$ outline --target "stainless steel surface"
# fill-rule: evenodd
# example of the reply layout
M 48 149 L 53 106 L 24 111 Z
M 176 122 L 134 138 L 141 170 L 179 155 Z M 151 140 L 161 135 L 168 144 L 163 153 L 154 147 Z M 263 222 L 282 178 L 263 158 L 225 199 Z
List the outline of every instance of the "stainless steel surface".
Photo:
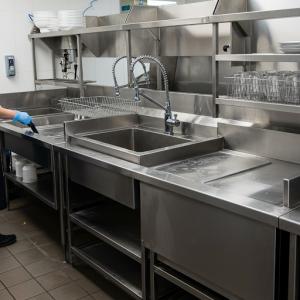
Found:
M 288 213 L 284 215 L 279 218 L 279 228 L 286 231 L 296 235 L 299 236 L 300 236 L 300 209 L 298 208 L 293 210 L 292 210 Z
M 55 79 L 41 79 L 35 80 L 36 85 L 37 84 L 44 85 L 49 85 L 65 87 L 74 88 L 79 88 L 80 90 L 80 82 L 79 80 L 65 79 L 53 78 Z M 84 80 L 83 83 L 84 85 L 95 82 L 95 81 L 88 80 Z
M 297 105 L 289 105 L 277 103 L 272 103 L 255 101 L 243 100 L 233 99 L 229 99 L 225 97 L 221 97 L 223 98 L 217 98 L 216 100 L 216 104 L 223 105 L 252 108 L 256 109 L 282 112 L 295 113 L 300 113 L 300 107 Z
M 219 64 L 216 58 L 219 52 L 218 47 L 219 49 L 219 24 L 213 24 L 212 46 L 212 98 L 213 112 L 212 116 L 215 118 L 217 117 L 216 104 L 216 98 L 218 98 L 219 92 L 218 87 L 219 89 Z
M 81 35 L 76 35 L 77 43 L 77 51 L 78 55 L 79 69 L 78 73 L 79 75 L 79 83 L 78 81 L 80 93 L 80 97 L 84 97 L 85 95 L 84 85 L 83 72 L 83 66 L 82 53 L 82 49 L 81 44 L 82 46 L 81 39 Z
M 220 295 L 200 284 L 184 275 L 177 271 L 161 263 L 158 263 L 158 264 L 154 266 L 154 272 L 160 276 L 175 284 L 177 286 L 188 292 L 189 292 L 189 294 L 194 296 L 198 299 L 209 300 L 226 300 L 226 298 Z
M 132 54 L 132 48 L 131 35 L 131 31 L 129 30 L 127 31 L 126 32 L 125 38 L 126 40 L 126 46 L 127 62 L 127 66 L 129 66 L 131 65 L 132 59 L 131 60 Z M 132 83 L 132 75 L 129 68 L 127 67 L 127 71 L 128 85 L 129 87 Z
M 230 121 L 223 120 L 218 123 L 218 134 L 222 135 L 225 140 L 225 148 L 237 151 L 249 153 L 262 156 L 296 163 L 296 164 L 300 163 L 300 158 L 298 153 L 298 149 L 300 141 L 298 134 L 292 131 L 279 129 L 277 131 L 271 128 L 260 128 L 251 123 L 238 124 Z M 290 145 L 287 147 L 279 147 L 279 145 Z
M 20 109 L 24 108 L 28 109 L 33 108 L 43 108 L 51 106 L 51 100 L 59 99 L 67 97 L 67 89 L 60 89 L 56 90 L 45 90 L 41 91 L 23 92 L 14 93 L 0 94 L 0 105 L 8 109 Z
M 169 261 L 188 270 L 197 276 L 200 283 L 229 299 L 251 299 L 273 300 L 275 288 L 276 232 L 275 227 L 255 221 L 199 201 L 195 201 L 189 198 L 154 186 L 149 184 L 141 183 L 141 202 L 142 236 L 146 247 L 159 254 L 158 259 L 165 258 L 164 263 L 168 265 Z
M 102 240 L 138 262 L 142 264 L 141 257 L 141 244 L 140 221 L 140 214 L 139 210 L 133 210 L 117 203 L 113 201 L 103 201 L 97 205 L 96 205 L 77 211 L 70 215 L 70 220 L 76 224 L 90 232 Z
M 125 255 L 104 242 L 96 242 L 86 245 L 87 246 L 75 247 L 73 246 L 71 250 L 77 256 L 94 268 L 106 278 L 111 281 L 126 292 L 135 299 L 142 299 L 141 265 Z
M 223 54 L 221 55 L 216 55 L 216 60 L 219 61 L 244 61 L 261 62 L 259 61 L 266 62 L 300 62 L 300 55 L 298 54 Z
M 300 273 L 299 272 L 299 247 L 300 245 L 298 236 L 294 234 L 290 234 L 290 243 L 289 264 L 289 277 L 288 296 L 288 300 L 294 300 L 299 299 L 299 286 L 298 282 Z
M 300 192 L 299 188 L 300 182 L 300 174 L 297 174 L 289 178 L 285 178 L 284 181 L 284 187 L 283 202 L 286 207 L 294 207 L 299 204 L 300 198 L 299 200 Z
M 69 162 L 70 170 L 70 180 L 101 194 L 122 204 L 133 209 L 137 209 L 140 205 L 139 184 L 135 179 L 128 176 L 103 168 L 97 166 L 83 161 L 75 158 L 70 158 Z
M 284 196 L 285 188 L 283 183 L 285 178 L 291 177 L 300 171 L 300 165 L 281 161 L 275 161 L 272 159 L 267 159 L 272 163 L 269 165 L 263 166 L 259 168 L 238 174 L 209 183 L 210 186 L 217 188 L 221 191 L 231 191 L 240 195 L 245 196 L 277 206 L 283 207 L 284 203 Z
M 226 150 L 216 152 L 183 160 L 161 166 L 155 167 L 156 170 L 172 174 L 181 177 L 189 179 L 189 180 L 201 183 L 209 183 L 227 177 L 253 169 L 255 169 L 270 163 L 267 159 L 250 155 L 239 154 Z
M 43 108 L 26 108 L 20 109 L 24 112 L 27 112 L 31 117 L 35 117 L 47 115 L 64 114 L 64 112 L 62 110 L 50 107 L 47 107 Z

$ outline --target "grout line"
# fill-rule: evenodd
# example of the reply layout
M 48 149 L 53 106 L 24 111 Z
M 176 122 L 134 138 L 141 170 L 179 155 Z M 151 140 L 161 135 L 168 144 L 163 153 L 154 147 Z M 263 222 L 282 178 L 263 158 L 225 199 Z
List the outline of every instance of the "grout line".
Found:
M 10 295 L 11 295 L 13 299 L 16 299 L 11 293 L 8 289 L 7 287 L 6 289 Z

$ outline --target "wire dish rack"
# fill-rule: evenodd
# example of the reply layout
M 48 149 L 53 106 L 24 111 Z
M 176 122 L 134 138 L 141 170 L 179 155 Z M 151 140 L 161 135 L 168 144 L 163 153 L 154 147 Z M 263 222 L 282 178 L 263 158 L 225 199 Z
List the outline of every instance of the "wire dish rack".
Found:
M 61 105 L 61 109 L 65 112 L 72 113 L 76 115 L 81 116 L 92 118 L 106 117 L 109 116 L 123 115 L 127 114 L 136 113 L 138 107 L 140 102 L 138 101 L 119 98 L 100 96 L 95 97 L 90 97 L 70 99 L 65 99 L 59 100 Z
M 300 105 L 300 81 L 294 80 L 272 80 L 253 78 L 239 78 L 232 76 L 225 76 L 227 91 L 227 95 L 229 98 L 251 100 L 263 102 L 267 102 Z

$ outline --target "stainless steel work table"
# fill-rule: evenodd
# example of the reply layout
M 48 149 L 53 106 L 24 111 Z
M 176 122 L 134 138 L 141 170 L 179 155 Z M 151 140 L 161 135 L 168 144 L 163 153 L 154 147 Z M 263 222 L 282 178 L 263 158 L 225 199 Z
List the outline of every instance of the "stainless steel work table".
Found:
M 73 144 L 62 143 L 54 146 L 54 150 L 63 154 L 95 165 L 100 167 L 135 179 L 185 196 L 244 216 L 273 226 L 278 227 L 279 217 L 291 211 L 291 208 L 287 208 L 282 205 L 272 205 L 272 193 L 270 196 L 268 203 L 251 198 L 251 190 L 249 196 L 242 195 L 238 194 L 197 182 L 192 181 L 175 175 L 157 170 L 153 167 L 149 168 L 132 163 Z M 277 179 L 282 178 L 287 174 L 287 176 L 300 172 L 300 165 L 295 164 L 272 159 L 268 159 L 272 164 L 262 167 L 266 175 L 270 169 L 270 175 L 275 183 L 277 175 Z M 286 174 L 275 174 L 272 170 L 276 164 L 284 165 Z M 264 184 L 263 178 L 258 184 Z M 231 190 L 234 190 L 234 184 L 233 182 Z M 251 175 L 252 170 L 248 171 Z M 264 196 L 267 200 L 267 195 Z M 238 186 L 238 182 L 235 184 Z

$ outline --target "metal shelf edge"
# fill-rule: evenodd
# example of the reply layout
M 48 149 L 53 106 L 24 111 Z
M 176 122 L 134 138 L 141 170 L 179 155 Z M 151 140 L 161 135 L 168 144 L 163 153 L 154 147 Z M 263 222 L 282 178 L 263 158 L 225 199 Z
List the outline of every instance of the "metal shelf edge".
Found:
M 300 54 L 222 54 L 220 55 L 216 55 L 216 61 L 239 61 L 243 62 L 243 61 L 264 62 L 300 62 Z
M 292 113 L 300 113 L 300 106 L 296 105 L 292 105 L 276 103 L 270 103 L 255 101 L 239 99 L 235 99 L 227 98 L 229 99 L 223 98 L 217 98 L 216 100 L 216 104 L 220 105 L 224 105 L 242 107 L 252 108 L 256 109 L 260 109 L 276 111 Z
M 90 227 L 83 222 L 71 215 L 69 215 L 71 221 L 78 225 L 97 237 L 110 245 L 126 255 L 139 263 L 140 263 L 142 262 L 141 253 L 139 257 L 133 253 L 125 248 L 125 247 L 114 241 L 106 236 L 102 234 L 96 230 Z
M 85 262 L 95 269 L 103 275 L 110 280 L 119 287 L 125 291 L 134 298 L 138 300 L 143 298 L 141 296 L 135 293 L 129 288 L 127 287 L 123 281 L 117 279 L 111 275 L 108 271 L 108 270 L 103 269 L 102 267 L 95 262 L 94 262 L 87 256 L 77 247 L 72 246 L 71 248 L 72 252 L 80 258 Z
M 176 277 L 175 274 L 171 274 L 171 273 L 158 266 L 154 266 L 154 272 L 160 276 L 171 282 L 196 297 L 203 300 L 225 300 L 224 296 L 218 295 L 218 294 L 199 284 L 193 282 L 193 280 L 185 280 L 184 276 L 181 277 L 183 278 Z M 175 271 L 178 273 L 180 272 Z

